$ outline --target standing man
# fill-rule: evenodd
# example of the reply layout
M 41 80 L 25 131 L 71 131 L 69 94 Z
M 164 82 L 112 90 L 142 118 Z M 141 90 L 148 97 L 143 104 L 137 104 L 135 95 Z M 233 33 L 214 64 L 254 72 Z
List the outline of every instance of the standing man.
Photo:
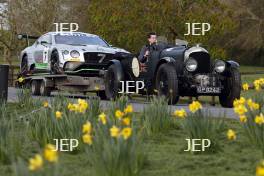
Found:
M 148 44 L 143 46 L 140 52 L 139 59 L 140 62 L 143 63 L 147 61 L 149 56 L 151 47 L 155 48 L 157 44 L 157 36 L 155 32 L 152 32 L 147 35 L 148 39 Z

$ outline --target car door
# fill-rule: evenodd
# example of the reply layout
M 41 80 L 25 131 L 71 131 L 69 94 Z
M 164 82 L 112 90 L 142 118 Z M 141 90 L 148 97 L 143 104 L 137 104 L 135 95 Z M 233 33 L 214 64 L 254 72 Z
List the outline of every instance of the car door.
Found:
M 35 44 L 35 47 L 33 55 L 34 56 L 35 64 L 35 68 L 38 69 L 48 69 L 48 57 L 49 53 L 48 53 L 52 43 L 51 42 L 51 36 L 48 34 L 46 34 L 39 38 Z

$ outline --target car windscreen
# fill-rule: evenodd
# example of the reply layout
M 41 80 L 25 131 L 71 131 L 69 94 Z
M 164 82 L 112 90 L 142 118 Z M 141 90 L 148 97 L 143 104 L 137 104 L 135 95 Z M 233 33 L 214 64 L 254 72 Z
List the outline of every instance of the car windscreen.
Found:
M 99 37 L 97 36 L 78 35 L 77 35 L 55 35 L 55 43 L 58 44 L 78 45 L 97 45 L 107 47 L 109 46 L 106 42 Z

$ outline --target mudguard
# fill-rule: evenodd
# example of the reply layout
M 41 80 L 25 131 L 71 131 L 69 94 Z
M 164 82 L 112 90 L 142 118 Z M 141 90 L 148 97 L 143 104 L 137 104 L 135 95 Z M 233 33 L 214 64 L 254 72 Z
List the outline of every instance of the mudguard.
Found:
M 111 59 L 108 65 L 109 68 L 109 66 L 114 64 L 116 68 L 117 76 L 118 81 L 120 81 L 124 80 L 124 73 L 122 65 L 120 61 L 115 59 L 112 60 Z
M 230 61 L 226 61 L 228 67 L 238 68 L 240 65 L 236 62 L 232 60 L 228 60 Z

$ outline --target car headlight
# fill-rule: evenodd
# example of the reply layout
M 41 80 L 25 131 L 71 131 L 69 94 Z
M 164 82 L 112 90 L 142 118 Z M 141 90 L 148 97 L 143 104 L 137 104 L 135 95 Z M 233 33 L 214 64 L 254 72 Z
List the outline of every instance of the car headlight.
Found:
M 138 59 L 135 57 L 132 59 L 132 65 L 131 63 L 132 71 L 135 77 L 138 77 L 140 73 L 140 67 Z
M 68 55 L 69 53 L 69 51 L 68 50 L 64 50 L 62 51 L 63 55 Z
M 198 64 L 196 60 L 192 58 L 190 58 L 186 61 L 185 66 L 187 70 L 187 71 L 192 72 L 194 72 L 197 68 Z
M 80 53 L 78 51 L 74 50 L 73 49 L 70 53 L 70 54 L 72 58 L 76 58 L 80 57 Z
M 214 68 L 216 72 L 221 73 L 225 71 L 226 65 L 224 61 L 220 60 L 216 60 L 215 63 L 215 67 Z

